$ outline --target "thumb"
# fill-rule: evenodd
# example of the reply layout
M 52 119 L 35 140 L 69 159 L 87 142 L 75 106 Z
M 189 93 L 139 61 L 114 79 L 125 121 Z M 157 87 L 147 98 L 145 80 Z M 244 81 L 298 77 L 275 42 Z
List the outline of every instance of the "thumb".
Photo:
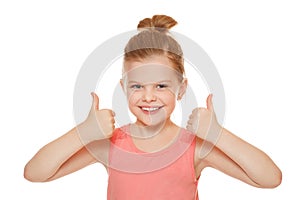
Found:
M 92 92 L 91 91 L 92 98 L 93 96 L 93 101 L 92 106 L 95 110 L 99 110 L 99 98 L 96 93 Z
M 213 111 L 214 110 L 213 105 L 212 99 L 213 95 L 211 94 L 209 94 L 206 101 L 207 107 L 208 110 Z

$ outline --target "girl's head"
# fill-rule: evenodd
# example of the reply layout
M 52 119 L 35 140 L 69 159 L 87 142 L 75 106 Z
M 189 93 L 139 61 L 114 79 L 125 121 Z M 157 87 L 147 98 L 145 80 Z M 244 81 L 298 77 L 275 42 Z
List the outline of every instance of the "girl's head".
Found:
M 138 27 L 139 33 L 131 38 L 125 48 L 123 72 L 123 77 L 121 80 L 122 87 L 126 94 L 130 111 L 137 117 L 137 123 L 148 126 L 158 124 L 164 123 L 170 119 L 170 116 L 174 109 L 176 104 L 176 100 L 180 100 L 186 89 L 187 81 L 184 77 L 184 65 L 183 54 L 180 46 L 176 40 L 169 33 L 170 28 L 178 23 L 170 17 L 163 15 L 156 15 L 151 18 L 147 18 L 139 22 Z
M 129 41 L 125 48 L 124 60 L 125 68 L 127 62 L 136 61 L 143 61 L 149 59 L 154 56 L 160 56 L 168 58 L 173 67 L 179 74 L 184 75 L 184 64 L 183 53 L 181 48 L 177 41 L 170 35 L 169 30 L 178 23 L 174 19 L 168 16 L 164 15 L 155 15 L 151 18 L 146 18 L 140 21 L 137 27 L 140 33 L 132 37 Z

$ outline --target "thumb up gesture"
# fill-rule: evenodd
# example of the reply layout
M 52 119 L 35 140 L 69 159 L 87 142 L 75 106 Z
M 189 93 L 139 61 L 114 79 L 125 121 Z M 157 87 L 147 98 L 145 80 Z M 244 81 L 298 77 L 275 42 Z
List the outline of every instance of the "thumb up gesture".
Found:
M 115 115 L 113 111 L 109 109 L 99 109 L 99 98 L 96 93 L 92 92 L 91 94 L 93 98 L 93 100 L 91 108 L 89 113 L 85 121 L 78 126 L 78 128 L 79 134 L 85 145 L 91 142 L 96 140 L 107 139 L 111 137 L 115 128 L 114 124 L 115 122 L 114 117 Z
M 214 142 L 215 138 L 213 137 L 217 135 L 221 129 L 221 127 L 218 123 L 214 109 L 212 99 L 212 94 L 210 94 L 207 98 L 206 102 L 207 106 L 206 108 L 201 107 L 199 108 L 195 108 L 190 116 L 186 127 L 189 131 L 193 132 L 200 138 L 207 141 Z

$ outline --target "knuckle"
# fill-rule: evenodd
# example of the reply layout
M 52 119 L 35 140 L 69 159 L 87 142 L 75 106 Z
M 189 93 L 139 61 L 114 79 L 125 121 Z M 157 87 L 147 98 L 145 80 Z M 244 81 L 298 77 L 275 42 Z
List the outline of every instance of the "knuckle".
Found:
M 201 107 L 200 106 L 199 111 L 202 112 L 206 110 L 206 108 Z
M 195 108 L 192 110 L 192 114 L 193 113 L 197 112 L 199 108 Z

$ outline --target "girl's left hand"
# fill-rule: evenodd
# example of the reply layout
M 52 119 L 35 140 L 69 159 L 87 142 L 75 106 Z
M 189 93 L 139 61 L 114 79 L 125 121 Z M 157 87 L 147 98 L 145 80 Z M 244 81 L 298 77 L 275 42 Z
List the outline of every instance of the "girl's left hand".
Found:
M 211 142 L 216 142 L 213 140 L 217 139 L 213 137 L 209 137 L 209 135 L 214 135 L 214 136 L 218 135 L 218 134 L 221 129 L 221 127 L 218 122 L 214 110 L 212 100 L 212 94 L 211 94 L 207 97 L 206 104 L 207 104 L 207 108 L 200 107 L 193 110 L 191 115 L 189 117 L 186 128 L 190 131 L 194 133 L 200 138 Z

